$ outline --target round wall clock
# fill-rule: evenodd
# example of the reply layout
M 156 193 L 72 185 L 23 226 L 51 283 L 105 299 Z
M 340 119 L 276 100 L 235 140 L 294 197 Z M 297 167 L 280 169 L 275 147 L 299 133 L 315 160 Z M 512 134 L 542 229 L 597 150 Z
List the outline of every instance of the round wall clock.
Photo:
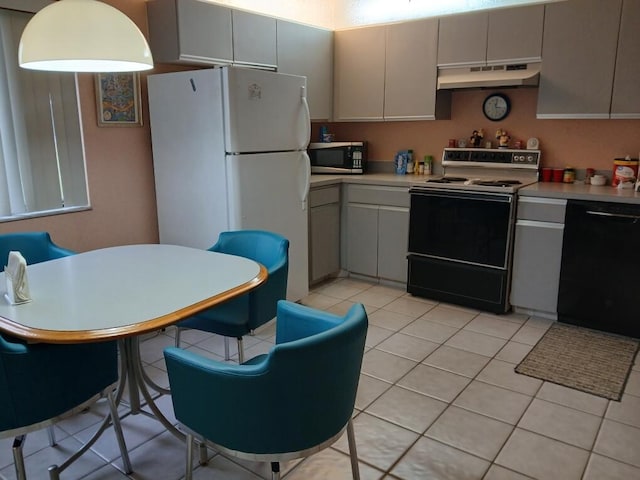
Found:
M 505 94 L 495 93 L 487 96 L 483 104 L 483 112 L 486 118 L 492 121 L 498 121 L 502 120 L 508 116 L 511 107 L 509 99 Z

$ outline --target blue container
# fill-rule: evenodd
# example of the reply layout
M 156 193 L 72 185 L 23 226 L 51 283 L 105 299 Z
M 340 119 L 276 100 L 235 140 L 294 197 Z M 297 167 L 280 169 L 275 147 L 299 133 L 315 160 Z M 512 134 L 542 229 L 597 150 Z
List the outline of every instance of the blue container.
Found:
M 408 151 L 399 151 L 395 156 L 394 161 L 395 173 L 399 175 L 404 175 L 407 171 L 407 166 L 409 159 L 409 155 Z

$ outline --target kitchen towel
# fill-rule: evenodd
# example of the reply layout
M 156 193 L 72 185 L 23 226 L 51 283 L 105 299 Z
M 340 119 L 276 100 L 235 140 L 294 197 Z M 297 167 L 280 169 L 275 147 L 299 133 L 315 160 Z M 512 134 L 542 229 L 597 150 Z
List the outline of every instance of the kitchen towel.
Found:
M 6 284 L 7 291 L 5 295 L 8 301 L 12 304 L 19 304 L 28 302 L 31 300 L 27 276 L 26 264 L 26 260 L 19 251 L 10 251 L 8 256 L 7 265 L 4 270 L 5 274 Z

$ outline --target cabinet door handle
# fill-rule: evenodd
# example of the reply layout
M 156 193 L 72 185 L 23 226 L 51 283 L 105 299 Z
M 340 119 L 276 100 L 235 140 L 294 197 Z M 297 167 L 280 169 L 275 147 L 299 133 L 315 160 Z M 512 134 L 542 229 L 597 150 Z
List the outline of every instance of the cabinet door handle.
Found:
M 620 214 L 608 212 L 590 211 L 586 211 L 587 214 L 592 215 L 602 216 L 609 217 L 614 217 L 621 218 L 632 219 L 635 221 L 640 220 L 640 216 L 634 215 L 624 214 Z

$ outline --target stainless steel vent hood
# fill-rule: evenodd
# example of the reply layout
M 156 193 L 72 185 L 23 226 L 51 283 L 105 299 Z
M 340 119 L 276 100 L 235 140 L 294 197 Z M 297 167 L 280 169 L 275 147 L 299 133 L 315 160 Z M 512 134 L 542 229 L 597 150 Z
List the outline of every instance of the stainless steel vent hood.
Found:
M 453 89 L 491 87 L 526 86 L 537 86 L 539 81 L 540 63 L 529 63 L 525 64 L 518 64 L 464 67 L 447 67 L 438 69 L 437 89 Z

